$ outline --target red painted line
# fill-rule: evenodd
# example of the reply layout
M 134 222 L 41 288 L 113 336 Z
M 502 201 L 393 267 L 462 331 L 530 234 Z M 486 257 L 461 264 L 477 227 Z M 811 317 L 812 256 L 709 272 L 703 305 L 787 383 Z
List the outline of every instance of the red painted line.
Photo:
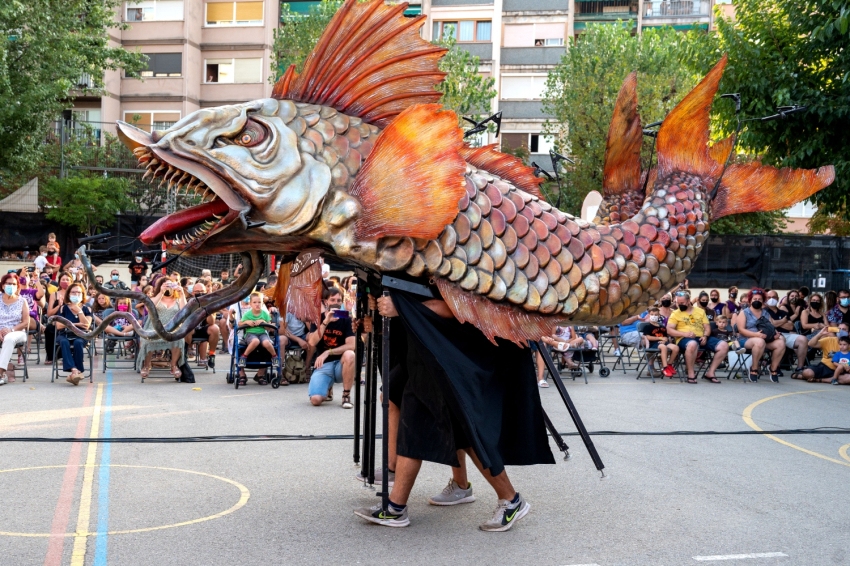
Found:
M 71 448 L 58 501 L 55 510 L 52 522 L 47 554 L 43 566 L 60 566 L 62 561 L 66 533 L 70 519 L 71 509 L 74 499 L 74 490 L 80 466 L 82 447 L 82 443 L 74 443 Z M 86 434 L 88 418 L 85 414 L 79 419 L 74 438 L 82 438 Z M 87 407 L 91 405 L 94 388 L 93 384 L 89 383 L 86 388 L 83 407 Z

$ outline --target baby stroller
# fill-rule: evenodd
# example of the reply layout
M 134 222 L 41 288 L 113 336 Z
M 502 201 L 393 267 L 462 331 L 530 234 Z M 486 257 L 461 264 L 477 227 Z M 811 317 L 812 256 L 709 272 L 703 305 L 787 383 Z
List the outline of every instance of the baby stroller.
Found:
M 267 368 L 266 377 L 274 390 L 281 386 L 282 367 L 273 367 L 271 354 L 260 346 L 251 352 L 247 358 L 244 370 L 253 369 Z M 234 384 L 235 388 L 239 389 L 239 381 L 238 376 L 239 372 L 238 363 L 239 358 L 244 351 L 245 347 L 241 340 L 244 335 L 244 330 L 238 330 L 238 324 L 241 317 L 241 304 L 239 304 L 238 314 L 233 324 L 233 343 L 231 351 L 231 358 L 230 369 L 226 378 L 227 384 Z M 278 328 L 275 324 L 265 324 L 259 325 L 267 331 L 272 341 L 278 359 L 282 361 Z M 279 317 L 273 316 L 271 321 L 275 322 Z
M 585 348 L 569 348 L 562 350 L 553 347 L 552 355 L 557 365 L 559 372 L 563 372 L 565 368 L 568 369 L 573 380 L 580 376 L 584 378 L 586 385 L 588 382 L 587 377 L 587 373 L 593 373 L 595 364 L 599 364 L 599 373 L 600 377 L 608 377 L 610 374 L 610 369 L 605 367 L 599 354 L 598 350 Z M 570 359 L 571 364 L 566 360 Z

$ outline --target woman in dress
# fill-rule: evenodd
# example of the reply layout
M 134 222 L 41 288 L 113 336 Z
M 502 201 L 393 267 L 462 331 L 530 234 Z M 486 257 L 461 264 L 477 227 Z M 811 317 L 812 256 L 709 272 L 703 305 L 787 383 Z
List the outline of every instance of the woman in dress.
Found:
M 65 294 L 72 281 L 70 274 L 66 273 L 62 273 L 58 278 L 58 288 L 55 292 L 51 293 L 48 299 L 46 316 L 49 318 L 58 314 L 65 300 Z M 48 323 L 45 327 L 45 346 L 46 350 L 45 361 L 45 365 L 52 365 L 53 361 L 54 345 L 56 337 L 56 325 L 53 323 Z
M 27 302 L 19 293 L 19 285 L 17 273 L 7 273 L 0 278 L 0 289 L 2 289 L 2 300 L 0 300 L 0 341 L 2 341 L 2 348 L 0 348 L 0 385 L 15 381 L 14 367 L 10 362 L 13 353 L 18 344 L 25 342 L 27 336 L 26 330 L 29 326 L 29 308 Z
M 156 294 L 153 300 L 159 319 L 163 325 L 167 325 L 177 314 L 186 303 L 179 283 L 169 279 L 161 278 L 156 283 L 155 290 Z M 141 374 L 143 378 L 148 377 L 151 366 L 151 358 L 154 352 L 160 350 L 171 350 L 171 373 L 177 380 L 182 376 L 178 366 L 183 365 L 183 340 L 167 341 L 161 339 L 151 340 L 143 338 L 137 360 L 141 360 Z M 145 323 L 145 330 L 154 330 L 149 316 Z
M 56 322 L 56 335 L 63 360 L 63 371 L 71 373 L 65 380 L 76 386 L 84 376 L 84 360 L 86 341 L 65 328 L 62 323 Z M 66 319 L 78 328 L 84 331 L 88 331 L 93 321 L 91 309 L 84 304 L 86 300 L 84 286 L 80 283 L 72 283 L 66 290 L 63 304 L 58 314 Z

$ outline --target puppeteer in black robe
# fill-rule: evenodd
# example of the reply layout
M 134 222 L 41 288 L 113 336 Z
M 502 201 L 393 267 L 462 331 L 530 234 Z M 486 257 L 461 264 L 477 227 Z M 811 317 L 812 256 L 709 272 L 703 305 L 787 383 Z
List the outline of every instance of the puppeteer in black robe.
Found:
M 506 340 L 498 339 L 498 346 L 493 344 L 473 325 L 441 317 L 423 305 L 420 298 L 394 289 L 391 295 L 400 317 L 393 319 L 391 354 L 390 397 L 401 409 L 397 451 L 399 455 L 453 466 L 459 466 L 456 451 L 472 447 L 485 468 L 495 475 L 501 474 L 505 465 L 555 464 L 555 460 L 550 449 L 530 349 L 523 349 Z

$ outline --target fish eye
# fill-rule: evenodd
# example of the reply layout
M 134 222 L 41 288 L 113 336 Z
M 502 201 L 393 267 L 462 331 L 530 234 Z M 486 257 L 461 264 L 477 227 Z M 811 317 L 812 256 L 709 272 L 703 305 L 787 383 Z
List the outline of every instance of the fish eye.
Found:
M 267 135 L 267 132 L 264 126 L 257 122 L 249 119 L 246 123 L 245 127 L 237 134 L 233 140 L 235 144 L 245 147 L 253 147 L 264 141 Z

